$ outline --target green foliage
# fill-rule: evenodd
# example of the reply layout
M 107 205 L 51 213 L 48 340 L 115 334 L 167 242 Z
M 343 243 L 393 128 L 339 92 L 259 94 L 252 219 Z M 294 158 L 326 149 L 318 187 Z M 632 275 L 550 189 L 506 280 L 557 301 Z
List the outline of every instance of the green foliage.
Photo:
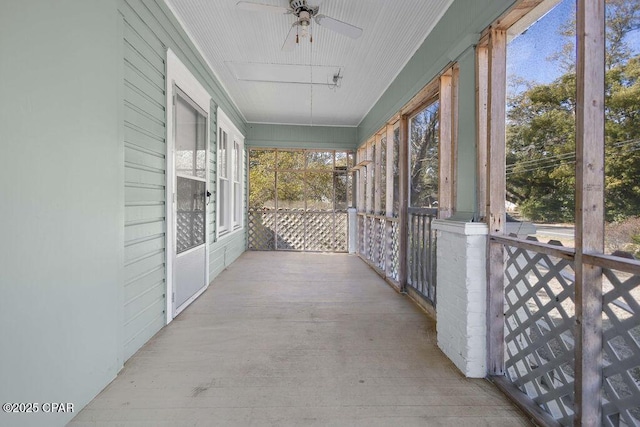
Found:
M 507 144 L 507 199 L 518 205 L 523 216 L 534 221 L 559 222 L 573 222 L 575 206 L 575 105 L 576 79 L 574 67 L 566 65 L 574 62 L 572 57 L 573 45 L 570 38 L 553 60 L 559 60 L 566 72 L 550 84 L 537 84 L 513 80 L 518 86 L 528 88 L 508 100 Z M 640 214 L 640 69 L 640 55 L 633 56 L 624 36 L 640 26 L 640 2 L 628 0 L 607 0 L 607 56 L 605 113 L 606 117 L 605 136 L 605 199 L 606 217 L 608 221 L 620 221 Z M 575 21 L 561 28 L 561 33 L 567 36 L 575 34 Z
M 625 38 L 628 33 L 640 29 L 640 0 L 606 0 L 606 44 L 605 61 L 607 69 L 626 63 L 632 56 L 632 51 L 626 42 Z M 574 17 L 560 26 L 558 33 L 566 39 L 562 46 L 552 55 L 548 59 L 556 62 L 567 72 L 575 72 L 575 50 L 576 18 Z
M 249 180 L 250 184 L 249 199 L 249 208 L 273 207 L 272 203 L 275 203 L 275 174 L 273 171 L 275 168 L 275 151 L 263 151 L 251 150 L 249 158 Z
M 569 72 L 550 84 L 535 86 L 510 100 L 507 130 L 507 188 L 508 200 L 519 205 L 523 215 L 534 221 L 572 222 L 574 217 L 575 151 L 575 76 Z M 606 177 L 605 185 L 606 199 L 606 214 L 609 221 L 620 220 L 640 213 L 640 103 L 640 56 L 636 56 L 624 64 L 612 68 L 606 72 L 606 104 L 605 155 Z
M 574 170 L 575 128 L 575 75 L 568 73 L 551 84 L 535 86 L 510 100 L 507 130 L 507 190 L 508 200 L 518 205 L 522 214 L 530 220 L 556 222 L 571 221 L 573 217 L 575 174 Z
M 250 181 L 249 202 L 249 209 L 275 208 L 277 203 L 278 209 L 302 209 L 321 210 L 346 209 L 350 183 L 347 171 L 351 157 L 343 152 L 336 152 L 336 166 L 334 166 L 334 151 L 284 150 L 251 150 L 249 157 L 249 177 Z

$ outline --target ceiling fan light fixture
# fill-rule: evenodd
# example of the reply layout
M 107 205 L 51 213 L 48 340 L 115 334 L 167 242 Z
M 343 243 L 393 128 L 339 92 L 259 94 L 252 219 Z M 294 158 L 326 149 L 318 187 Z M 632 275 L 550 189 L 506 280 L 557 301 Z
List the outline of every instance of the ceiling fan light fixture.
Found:
M 304 38 L 306 38 L 307 37 L 309 32 L 310 22 L 311 17 L 309 13 L 304 11 L 300 13 L 300 14 L 298 23 L 300 31 L 300 36 Z
M 351 38 L 358 39 L 364 31 L 360 28 L 345 22 L 320 14 L 318 14 L 321 0 L 288 0 L 289 4 L 288 8 L 259 3 L 255 3 L 250 1 L 240 1 L 236 4 L 238 8 L 251 11 L 261 11 L 291 14 L 295 16 L 296 20 L 291 27 L 283 45 L 281 50 L 288 51 L 292 50 L 299 41 L 299 37 L 308 38 L 313 43 L 313 37 L 311 33 L 311 19 L 315 19 L 315 23 L 328 29 Z

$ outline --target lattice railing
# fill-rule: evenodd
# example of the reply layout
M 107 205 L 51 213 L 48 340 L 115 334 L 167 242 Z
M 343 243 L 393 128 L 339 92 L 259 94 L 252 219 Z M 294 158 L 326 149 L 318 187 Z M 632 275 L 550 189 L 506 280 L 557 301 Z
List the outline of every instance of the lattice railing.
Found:
M 377 243 L 375 246 L 376 253 L 374 255 L 375 264 L 380 270 L 385 271 L 386 245 L 387 240 L 385 235 L 386 231 L 386 220 L 381 217 L 376 217 L 374 225 L 375 229 L 375 236 Z
M 275 212 L 266 210 L 249 210 L 248 215 L 248 250 L 263 250 L 267 251 L 275 249 Z
M 367 218 L 363 215 L 357 215 L 357 222 L 358 248 L 358 252 L 361 256 L 365 256 L 367 251 L 366 240 L 366 224 Z
M 376 246 L 379 242 L 378 238 L 375 234 L 376 229 L 375 224 L 375 217 L 371 216 L 367 217 L 366 224 L 367 229 L 366 232 L 366 244 L 367 248 L 366 253 L 367 259 L 375 263 Z
M 561 425 L 573 425 L 576 351 L 573 332 L 575 324 L 575 282 L 573 250 L 535 243 L 510 241 L 503 240 L 506 254 L 505 275 L 505 368 L 507 379 Z M 640 426 L 640 261 L 601 255 L 583 255 L 584 264 L 603 268 L 602 325 L 603 359 L 602 424 L 608 426 Z
M 640 275 L 634 275 L 622 271 L 603 268 L 603 348 L 604 370 L 603 393 L 604 399 L 602 408 L 604 424 L 610 426 L 640 426 Z
M 306 223 L 305 219 L 307 219 L 304 215 L 304 211 L 292 211 L 284 210 L 275 212 L 276 218 L 276 235 L 277 249 L 286 250 L 301 251 L 305 249 L 305 227 Z
M 567 425 L 571 424 L 573 415 L 574 349 L 574 339 L 572 330 L 575 319 L 574 292 L 573 287 L 574 278 L 573 263 L 565 259 L 534 252 L 521 248 L 506 246 L 507 259 L 505 271 L 505 366 L 507 377 L 536 403 L 562 424 Z
M 357 216 L 358 253 L 364 259 L 386 277 L 393 282 L 399 287 L 398 278 L 399 280 L 399 223 L 397 218 L 388 217 L 381 215 L 367 214 L 360 212 Z
M 335 237 L 334 241 L 335 245 L 334 251 L 339 252 L 348 252 L 348 223 L 349 221 L 347 213 L 336 212 L 334 215 L 335 226 L 334 224 Z
M 399 281 L 399 265 L 400 261 L 399 258 L 400 238 L 399 240 L 400 230 L 399 223 L 400 222 L 396 221 L 391 222 L 390 252 L 390 261 L 387 267 L 387 273 L 389 277 L 396 281 Z
M 248 246 L 250 250 L 282 250 L 320 252 L 347 252 L 348 222 L 347 213 L 338 211 L 320 211 L 256 209 L 250 209 L 248 213 L 249 224 L 248 229 Z

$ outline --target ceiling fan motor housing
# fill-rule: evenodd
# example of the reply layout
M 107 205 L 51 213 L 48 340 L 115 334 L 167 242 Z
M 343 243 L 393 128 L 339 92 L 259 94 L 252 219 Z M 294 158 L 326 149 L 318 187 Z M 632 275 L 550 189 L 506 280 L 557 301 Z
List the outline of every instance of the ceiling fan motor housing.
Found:
M 290 0 L 290 6 L 295 16 L 300 17 L 300 13 L 307 12 L 312 18 L 318 11 L 319 7 L 311 7 L 308 5 L 306 0 Z

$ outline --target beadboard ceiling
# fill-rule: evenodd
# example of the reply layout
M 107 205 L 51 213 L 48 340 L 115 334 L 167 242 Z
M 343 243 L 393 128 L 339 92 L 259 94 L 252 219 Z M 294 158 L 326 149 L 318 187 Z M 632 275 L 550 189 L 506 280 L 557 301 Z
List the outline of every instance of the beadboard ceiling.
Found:
M 236 6 L 237 0 L 165 0 L 206 59 L 247 122 L 306 125 L 357 126 L 419 47 L 453 0 L 321 0 L 319 13 L 362 28 L 364 32 L 359 39 L 351 39 L 312 22 L 313 44 L 304 38 L 292 51 L 282 51 L 281 47 L 295 18 L 294 16 L 242 10 Z M 255 0 L 259 3 L 287 7 L 289 0 Z M 340 87 L 332 88 L 328 85 L 337 70 L 341 70 Z

